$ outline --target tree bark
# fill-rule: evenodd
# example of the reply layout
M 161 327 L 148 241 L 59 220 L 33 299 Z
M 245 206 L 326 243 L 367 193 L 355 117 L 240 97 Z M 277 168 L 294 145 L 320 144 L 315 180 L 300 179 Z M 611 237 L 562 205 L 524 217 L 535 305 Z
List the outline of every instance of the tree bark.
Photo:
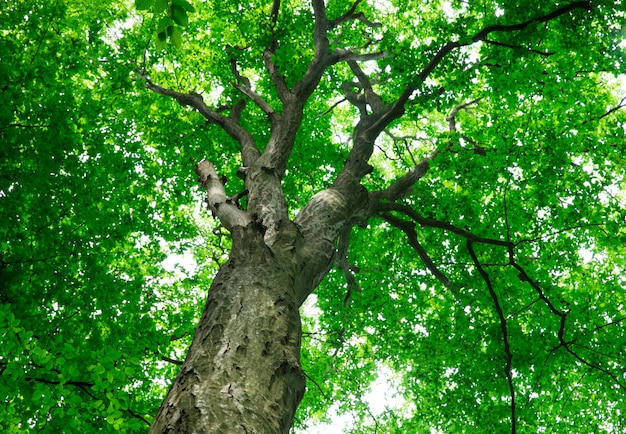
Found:
M 305 379 L 299 363 L 301 339 L 301 325 L 295 287 L 298 271 L 293 256 L 277 254 L 267 246 L 263 227 L 255 222 L 243 227 L 238 225 L 232 229 L 233 245 L 230 259 L 220 270 L 212 284 L 204 311 L 182 368 L 160 409 L 149 433 L 289 433 L 296 409 L 305 391 Z

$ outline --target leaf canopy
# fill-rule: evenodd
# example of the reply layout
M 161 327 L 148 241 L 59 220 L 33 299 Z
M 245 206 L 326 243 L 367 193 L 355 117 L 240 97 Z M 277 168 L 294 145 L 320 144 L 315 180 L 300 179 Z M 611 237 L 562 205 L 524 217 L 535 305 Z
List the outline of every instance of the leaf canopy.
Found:
M 350 284 L 340 266 L 333 270 L 303 308 L 305 335 L 301 360 L 310 385 L 297 417 L 296 433 L 339 414 L 350 416 L 343 432 L 496 432 L 510 430 L 512 408 L 519 432 L 624 432 L 626 373 L 626 291 L 625 80 L 624 6 L 616 0 L 565 3 L 552 1 L 421 2 L 410 0 L 341 2 L 327 0 L 324 12 L 333 25 L 328 31 L 329 49 L 344 56 L 327 68 L 307 101 L 282 184 L 293 217 L 313 195 L 333 182 L 351 152 L 357 123 L 375 115 L 377 99 L 365 100 L 366 87 L 388 106 L 406 96 L 403 113 L 381 131 L 369 162 L 375 169 L 361 181 L 369 191 L 384 191 L 427 158 L 429 170 L 401 200 L 389 201 L 388 209 L 351 232 L 347 263 L 357 282 Z M 144 78 L 173 91 L 200 93 L 206 104 L 229 116 L 241 107 L 240 123 L 264 150 L 270 137 L 269 111 L 282 113 L 281 93 L 267 67 L 266 53 L 290 90 L 300 82 L 316 59 L 315 16 L 311 2 L 212 1 L 56 2 L 28 0 L 6 3 L 0 12 L 0 319 L 0 432 L 145 432 L 187 348 L 212 276 L 228 256 L 229 234 L 205 213 L 191 168 L 204 157 L 218 163 L 232 195 L 244 187 L 235 175 L 242 162 L 239 145 L 226 131 L 197 112 L 146 90 Z M 379 383 L 390 385 L 388 406 L 376 406 L 372 397 Z

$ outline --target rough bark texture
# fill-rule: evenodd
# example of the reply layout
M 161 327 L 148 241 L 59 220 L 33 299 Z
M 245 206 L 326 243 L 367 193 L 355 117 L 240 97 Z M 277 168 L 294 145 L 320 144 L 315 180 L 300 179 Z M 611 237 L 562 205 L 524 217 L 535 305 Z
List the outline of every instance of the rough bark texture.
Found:
M 238 227 L 233 230 L 233 248 L 230 259 L 220 270 L 211 287 L 205 309 L 187 357 L 175 382 L 160 410 L 151 429 L 152 433 L 288 433 L 297 407 L 304 393 L 305 381 L 299 362 L 301 326 L 294 288 L 297 270 L 289 259 L 273 253 L 264 242 L 262 226 L 253 223 L 245 227 Z

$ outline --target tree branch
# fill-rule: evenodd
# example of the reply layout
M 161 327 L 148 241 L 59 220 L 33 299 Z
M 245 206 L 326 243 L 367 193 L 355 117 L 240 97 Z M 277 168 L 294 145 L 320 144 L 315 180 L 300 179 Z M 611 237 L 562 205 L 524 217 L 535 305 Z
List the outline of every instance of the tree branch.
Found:
M 198 176 L 198 181 L 206 188 L 208 195 L 208 203 L 209 207 L 214 214 L 229 231 L 236 226 L 246 227 L 252 220 L 248 213 L 240 209 L 234 204 L 228 201 L 227 199 L 222 181 L 218 176 L 214 164 L 205 160 L 196 165 L 195 170 Z
M 272 39 L 267 49 L 263 53 L 263 58 L 266 69 L 268 72 L 276 90 L 279 98 L 284 104 L 290 92 L 283 76 L 279 72 L 278 68 L 272 59 L 275 56 L 277 48 L 277 41 L 274 30 L 276 28 L 281 2 L 280 0 L 274 0 L 273 3 L 270 15 L 270 20 L 272 27 Z
M 344 306 L 346 308 L 352 296 L 353 292 L 363 292 L 352 271 L 352 267 L 349 263 L 348 258 L 350 239 L 351 225 L 346 225 L 339 237 L 339 241 L 335 257 L 335 262 L 339 268 L 344 274 L 346 278 L 347 288 L 348 288 L 344 300 Z
M 399 199 L 409 194 L 414 184 L 425 175 L 429 169 L 431 160 L 435 158 L 439 153 L 439 151 L 435 151 L 425 157 L 403 176 L 391 184 L 387 189 L 381 191 L 370 193 L 376 202 L 383 200 L 390 202 L 394 202 Z
M 483 42 L 492 45 L 498 46 L 515 49 L 524 50 L 528 52 L 540 55 L 545 57 L 549 57 L 555 54 L 554 52 L 544 52 L 539 50 L 531 49 L 526 47 L 504 43 L 487 39 L 484 39 Z
M 584 9 L 589 10 L 591 7 L 591 1 L 577 1 L 559 8 L 548 14 L 531 19 L 521 23 L 510 25 L 497 24 L 486 27 L 471 37 L 471 42 L 463 42 L 451 41 L 442 46 L 421 71 L 417 75 L 416 80 L 405 89 L 394 105 L 404 106 L 411 96 L 449 53 L 455 49 L 464 46 L 468 46 L 480 41 L 485 41 L 489 34 L 496 32 L 511 32 L 523 30 L 532 24 L 547 22 L 576 9 Z
M 506 362 L 504 371 L 508 382 L 511 399 L 511 433 L 516 434 L 516 411 L 515 392 L 511 369 L 513 355 L 510 348 L 508 333 L 507 322 L 490 278 L 489 274 L 486 272 L 478 259 L 473 247 L 473 241 L 468 239 L 466 245 L 469 253 L 476 268 L 486 284 L 492 299 L 500 321 L 500 326 L 503 337 L 504 350 L 506 358 Z
M 404 232 L 408 239 L 409 243 L 429 270 L 445 287 L 450 289 L 455 295 L 458 294 L 458 287 L 452 283 L 448 277 L 438 269 L 424 248 L 419 242 L 417 238 L 417 233 L 415 230 L 415 224 L 411 222 L 403 220 L 394 216 L 389 213 L 383 213 L 382 218 L 390 224 Z
M 620 381 L 619 377 L 602 367 L 588 361 L 575 352 L 571 347 L 575 342 L 575 340 L 569 341 L 565 341 L 565 329 L 568 313 L 557 309 L 544 293 L 538 282 L 531 279 L 524 268 L 515 261 L 513 247 L 509 248 L 509 265 L 519 272 L 519 279 L 524 282 L 528 282 L 532 288 L 536 291 L 540 299 L 547 305 L 551 312 L 560 318 L 559 330 L 557 332 L 557 337 L 559 341 L 559 346 L 552 351 L 562 347 L 573 357 L 581 363 L 593 369 L 601 372 L 609 377 L 622 389 L 626 391 L 626 385 Z
M 262 97 L 253 90 L 249 79 L 241 75 L 238 70 L 236 60 L 233 58 L 230 59 L 231 65 L 231 69 L 238 81 L 238 83 L 231 83 L 234 87 L 254 102 L 268 117 L 272 122 L 274 117 L 275 111 Z
M 356 12 L 356 9 L 363 0 L 356 0 L 351 7 L 348 12 L 333 20 L 329 21 L 329 28 L 333 29 L 346 22 L 350 20 L 358 19 L 368 27 L 376 28 L 381 27 L 381 23 L 375 23 L 368 20 L 362 12 Z
M 482 237 L 465 230 L 446 222 L 428 218 L 422 216 L 410 207 L 405 205 L 383 201 L 381 201 L 373 206 L 380 212 L 393 211 L 399 212 L 409 217 L 417 223 L 424 226 L 442 229 L 456 234 L 461 236 L 469 241 L 498 246 L 513 248 L 513 244 L 507 241 Z
M 364 91 L 364 95 L 366 104 L 369 104 L 372 109 L 374 114 L 383 112 L 386 110 L 387 106 L 383 101 L 381 97 L 374 92 L 372 85 L 369 79 L 363 71 L 359 66 L 356 61 L 352 60 L 348 60 L 347 63 L 350 68 L 356 76 L 360 84 Z
M 240 112 L 239 104 L 232 108 L 233 117 L 227 117 L 208 107 L 204 102 L 202 96 L 194 92 L 187 93 L 183 93 L 162 87 L 154 83 L 142 72 L 138 72 L 139 76 L 146 82 L 145 87 L 157 94 L 167 96 L 174 99 L 183 107 L 188 106 L 192 107 L 210 122 L 222 127 L 228 134 L 240 144 L 243 164 L 247 166 L 252 164 L 261 155 L 256 145 L 253 136 L 235 120 Z
M 581 9 L 590 10 L 592 6 L 591 1 L 576 1 L 561 7 L 548 14 L 531 19 L 521 23 L 510 25 L 494 24 L 496 25 L 487 26 L 472 37 L 472 41 L 475 42 L 485 40 L 490 33 L 497 32 L 510 32 L 523 30 L 534 23 L 541 23 L 549 21 L 576 9 Z
M 583 125 L 593 121 L 599 120 L 609 116 L 613 113 L 621 109 L 626 107 L 626 97 L 623 97 L 617 105 L 608 110 L 604 113 L 602 115 L 585 120 L 582 124 Z
M 174 359 L 164 356 L 162 356 L 161 359 L 163 361 L 174 364 L 175 365 L 181 366 L 185 363 L 182 361 Z
M 449 124 L 449 128 L 450 132 L 456 132 L 456 116 L 461 110 L 465 109 L 469 106 L 479 102 L 482 98 L 479 97 L 468 102 L 460 104 L 454 107 L 447 118 Z
M 303 77 L 294 87 L 293 91 L 299 99 L 305 100 L 310 96 L 319 82 L 326 67 L 331 64 L 330 59 L 329 41 L 327 37 L 328 25 L 325 9 L 324 0 L 312 0 L 312 4 L 314 13 L 314 43 L 315 51 L 313 59 Z
M 371 53 L 365 53 L 361 54 L 353 52 L 354 51 L 338 48 L 336 48 L 333 52 L 331 64 L 334 64 L 343 61 L 369 61 L 381 59 L 389 57 L 389 53 L 387 51 L 383 51 Z

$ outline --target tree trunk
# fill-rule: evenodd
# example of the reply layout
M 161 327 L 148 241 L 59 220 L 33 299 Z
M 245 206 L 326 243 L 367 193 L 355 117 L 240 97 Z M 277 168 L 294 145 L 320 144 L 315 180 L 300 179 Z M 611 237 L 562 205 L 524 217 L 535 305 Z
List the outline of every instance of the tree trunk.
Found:
M 297 407 L 304 394 L 305 379 L 299 363 L 301 339 L 301 327 L 296 289 L 299 273 L 297 262 L 287 255 L 276 254 L 267 244 L 267 237 L 261 225 L 252 223 L 244 227 L 238 226 L 232 229 L 233 245 L 230 259 L 220 270 L 212 284 L 204 311 L 182 368 L 160 409 L 149 433 L 288 433 Z

